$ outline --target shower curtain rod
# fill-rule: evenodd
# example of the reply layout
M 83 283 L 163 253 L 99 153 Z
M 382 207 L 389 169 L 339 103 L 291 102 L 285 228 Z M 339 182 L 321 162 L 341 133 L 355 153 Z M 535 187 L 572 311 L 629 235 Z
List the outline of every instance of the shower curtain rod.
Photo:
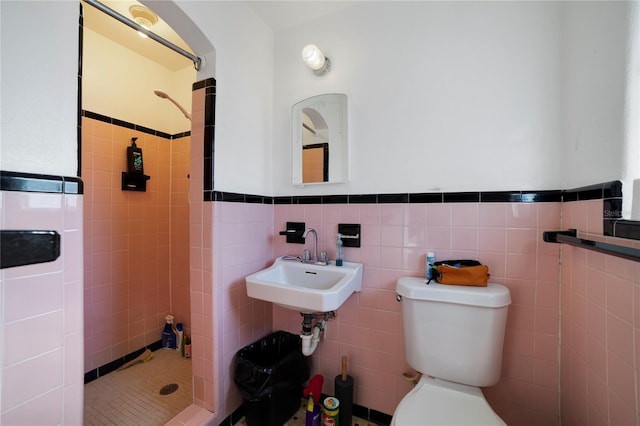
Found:
M 202 59 L 165 39 L 146 29 L 138 24 L 134 21 L 124 16 L 113 10 L 96 0 L 82 0 L 85 2 L 96 8 L 106 14 L 134 29 L 145 34 L 150 38 L 179 54 L 193 61 L 195 70 L 199 71 L 202 63 Z

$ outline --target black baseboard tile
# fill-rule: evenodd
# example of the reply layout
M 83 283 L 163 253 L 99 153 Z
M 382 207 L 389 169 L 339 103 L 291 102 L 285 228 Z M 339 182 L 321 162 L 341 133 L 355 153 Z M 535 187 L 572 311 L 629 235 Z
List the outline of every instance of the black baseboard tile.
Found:
M 382 412 L 373 409 L 369 409 L 369 416 L 368 420 L 369 420 L 378 424 L 387 426 L 391 424 L 392 416 Z
M 155 351 L 162 348 L 162 340 L 159 340 L 130 353 L 122 357 L 112 361 L 97 368 L 89 371 L 84 374 L 84 385 L 116 370 L 126 363 L 136 358 L 148 349 L 152 351 Z
M 392 416 L 382 412 L 364 407 L 357 404 L 352 404 L 352 416 L 366 420 L 370 423 L 374 423 L 380 426 L 389 426 L 391 422 Z M 233 426 L 243 418 L 245 414 L 244 404 L 241 405 L 222 421 L 217 426 Z M 329 395 L 323 393 L 321 397 L 321 401 Z M 304 399 L 301 399 L 301 405 L 304 406 Z
M 232 413 L 226 417 L 223 421 L 219 423 L 219 426 L 233 426 L 237 423 L 244 417 L 245 413 L 245 409 L 244 404 L 242 404 Z

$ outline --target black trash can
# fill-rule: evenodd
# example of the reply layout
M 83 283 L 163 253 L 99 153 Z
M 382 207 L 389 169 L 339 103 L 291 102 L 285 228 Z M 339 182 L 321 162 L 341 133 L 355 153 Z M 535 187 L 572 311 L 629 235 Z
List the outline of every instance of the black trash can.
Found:
M 245 418 L 248 426 L 281 426 L 292 417 L 301 405 L 303 383 L 307 381 L 310 375 L 308 359 L 301 353 L 301 341 L 300 336 L 283 331 L 278 331 L 267 336 L 238 351 L 236 355 L 234 381 L 238 387 L 244 400 Z

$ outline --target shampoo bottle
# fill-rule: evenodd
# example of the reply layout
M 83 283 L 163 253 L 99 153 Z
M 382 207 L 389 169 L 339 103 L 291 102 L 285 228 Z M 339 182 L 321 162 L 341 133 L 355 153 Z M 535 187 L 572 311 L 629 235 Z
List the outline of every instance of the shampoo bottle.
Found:
M 142 152 L 141 148 L 137 147 L 136 143 L 137 137 L 132 138 L 132 145 L 127 148 L 128 173 L 133 173 L 142 174 L 144 173 L 142 156 Z
M 166 349 L 175 349 L 176 345 L 176 334 L 174 333 L 173 318 L 175 318 L 171 315 L 167 315 L 165 318 L 166 322 L 164 329 L 162 333 L 162 347 Z

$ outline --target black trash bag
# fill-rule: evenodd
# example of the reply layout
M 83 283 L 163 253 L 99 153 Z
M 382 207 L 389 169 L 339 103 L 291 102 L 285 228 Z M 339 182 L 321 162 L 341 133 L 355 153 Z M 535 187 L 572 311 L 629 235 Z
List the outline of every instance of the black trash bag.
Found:
M 242 396 L 247 400 L 256 400 L 262 397 L 270 395 L 276 390 L 283 387 L 300 386 L 310 378 L 310 370 L 307 358 L 302 354 L 300 336 L 283 331 L 277 331 L 245 347 L 237 352 L 235 365 L 234 380 L 239 389 Z

